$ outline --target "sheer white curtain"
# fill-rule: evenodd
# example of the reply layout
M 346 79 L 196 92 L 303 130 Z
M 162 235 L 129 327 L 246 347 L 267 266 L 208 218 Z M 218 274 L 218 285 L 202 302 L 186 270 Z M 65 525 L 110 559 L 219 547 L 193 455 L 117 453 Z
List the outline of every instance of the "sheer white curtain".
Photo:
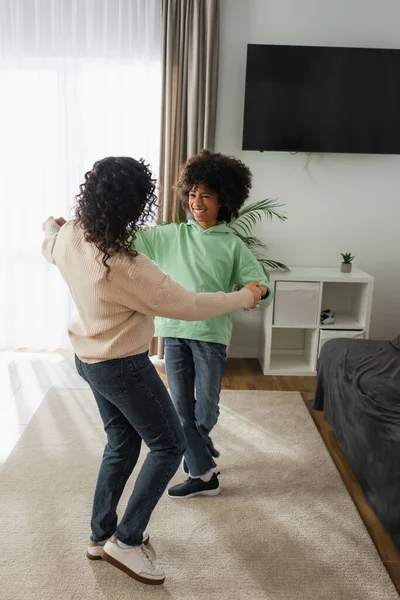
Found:
M 126 155 L 144 159 L 151 164 L 155 176 L 159 159 L 161 100 L 161 11 L 159 0 L 0 0 L 0 323 L 0 349 L 27 348 L 37 350 L 69 347 L 65 326 L 74 310 L 66 286 L 56 268 L 46 263 L 40 252 L 42 236 L 41 223 L 48 215 L 69 217 L 79 185 L 95 160 L 108 155 Z

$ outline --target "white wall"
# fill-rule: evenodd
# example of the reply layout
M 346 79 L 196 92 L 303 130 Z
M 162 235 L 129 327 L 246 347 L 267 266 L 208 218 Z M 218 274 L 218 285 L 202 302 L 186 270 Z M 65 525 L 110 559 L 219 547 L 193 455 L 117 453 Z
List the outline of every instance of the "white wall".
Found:
M 247 43 L 262 43 L 378 47 L 400 48 L 400 3 L 396 0 L 365 1 L 357 0 L 221 0 L 220 66 L 216 150 L 232 154 L 244 161 L 253 171 L 253 187 L 250 200 L 255 201 L 267 197 L 279 198 L 286 206 L 289 218 L 285 224 L 267 224 L 257 231 L 270 248 L 270 256 L 293 266 L 337 266 L 340 262 L 340 252 L 350 251 L 357 256 L 354 264 L 373 274 L 376 279 L 370 337 L 388 339 L 400 333 L 400 156 L 350 155 L 331 154 L 293 155 L 282 153 L 241 151 Z M 256 356 L 258 352 L 260 316 L 259 312 L 236 315 L 230 355 L 236 356 Z

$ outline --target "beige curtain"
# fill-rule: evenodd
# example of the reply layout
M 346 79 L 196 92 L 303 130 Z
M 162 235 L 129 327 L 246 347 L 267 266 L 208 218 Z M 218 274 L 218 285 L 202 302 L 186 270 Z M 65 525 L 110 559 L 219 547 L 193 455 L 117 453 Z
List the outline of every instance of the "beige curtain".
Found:
M 175 215 L 180 210 L 173 187 L 176 181 L 180 165 L 203 148 L 214 149 L 215 136 L 218 71 L 219 21 L 219 0 L 162 0 L 163 54 L 162 128 L 160 178 L 160 216 L 166 223 L 175 220 Z
M 162 127 L 160 173 L 160 219 L 166 222 L 174 221 L 177 213 L 182 213 L 173 187 L 177 179 L 179 168 L 188 158 L 205 148 L 214 150 L 215 137 L 219 50 L 219 0 L 162 0 L 163 54 Z M 163 358 L 163 342 L 160 338 L 158 342 L 158 357 Z

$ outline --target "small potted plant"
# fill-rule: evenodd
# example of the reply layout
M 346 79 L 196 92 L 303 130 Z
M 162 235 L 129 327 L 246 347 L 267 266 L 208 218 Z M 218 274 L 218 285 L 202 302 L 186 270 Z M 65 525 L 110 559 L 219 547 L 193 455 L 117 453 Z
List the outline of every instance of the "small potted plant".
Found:
M 352 262 L 354 258 L 354 256 L 350 253 L 341 253 L 342 258 L 343 256 L 343 261 L 341 265 L 341 272 L 344 273 L 350 273 L 352 270 Z

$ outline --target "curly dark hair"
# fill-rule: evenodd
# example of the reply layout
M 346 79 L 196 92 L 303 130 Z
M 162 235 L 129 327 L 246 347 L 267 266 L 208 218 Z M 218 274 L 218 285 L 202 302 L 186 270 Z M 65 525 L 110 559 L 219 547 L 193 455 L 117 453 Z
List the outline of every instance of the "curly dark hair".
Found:
M 237 217 L 240 209 L 249 195 L 252 183 L 252 175 L 248 167 L 241 161 L 233 157 L 205 150 L 203 150 L 196 155 L 189 159 L 180 172 L 176 186 L 184 208 L 189 209 L 189 194 L 194 186 L 202 184 L 209 188 L 212 192 L 217 193 L 221 207 L 218 216 L 218 220 L 228 222 Z
M 80 185 L 80 193 L 76 197 L 76 221 L 84 230 L 85 239 L 94 244 L 102 255 L 102 262 L 109 272 L 110 268 L 108 261 L 110 257 L 118 253 L 123 253 L 133 257 L 137 256 L 137 251 L 132 247 L 136 232 L 154 213 L 157 205 L 156 184 L 148 165 L 141 158 L 139 161 L 129 157 L 108 157 L 96 162 L 91 170 L 85 174 L 85 182 Z

